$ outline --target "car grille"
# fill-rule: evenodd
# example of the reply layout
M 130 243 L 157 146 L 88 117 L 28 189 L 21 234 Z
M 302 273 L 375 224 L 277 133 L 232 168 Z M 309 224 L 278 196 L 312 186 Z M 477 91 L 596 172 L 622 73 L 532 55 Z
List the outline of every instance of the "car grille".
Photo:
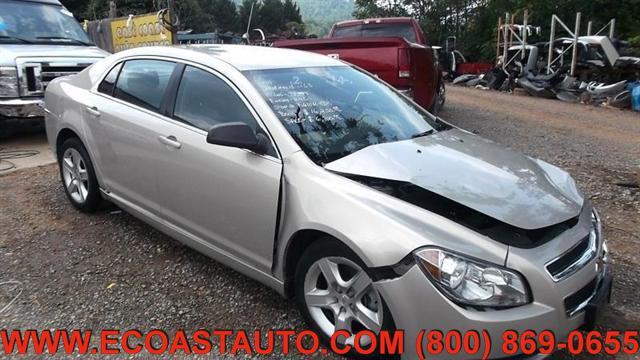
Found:
M 43 65 L 41 69 L 41 75 L 43 87 L 46 88 L 50 81 L 58 77 L 62 76 L 66 76 L 75 74 L 81 71 L 90 64 L 82 64 L 84 65 L 68 66 Z
M 594 279 L 581 289 L 564 299 L 565 311 L 568 316 L 572 316 L 584 308 L 595 292 L 598 284 L 598 278 L 594 278 Z
M 21 59 L 18 65 L 20 93 L 21 96 L 37 96 L 42 95 L 51 81 L 58 77 L 76 74 L 92 64 L 96 59 L 90 59 L 79 61 L 76 59 L 64 59 L 47 61 L 42 59 Z
M 564 254 L 548 263 L 546 266 L 547 271 L 555 281 L 559 281 L 569 276 L 579 270 L 596 256 L 597 248 L 597 237 L 594 231 L 586 236 L 575 246 Z

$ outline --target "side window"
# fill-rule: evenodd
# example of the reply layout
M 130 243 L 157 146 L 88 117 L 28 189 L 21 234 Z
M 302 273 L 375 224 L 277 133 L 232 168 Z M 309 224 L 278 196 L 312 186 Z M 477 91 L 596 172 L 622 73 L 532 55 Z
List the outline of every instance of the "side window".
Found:
M 187 66 L 182 77 L 177 94 L 174 111 L 174 117 L 183 122 L 187 123 L 205 131 L 209 131 L 214 126 L 221 123 L 234 122 L 245 122 L 255 131 L 258 127 L 254 117 L 233 89 L 217 76 L 197 68 Z
M 108 95 L 112 95 L 114 87 L 116 81 L 120 70 L 123 65 L 120 63 L 111 69 L 111 70 L 99 85 L 97 90 L 100 92 Z
M 173 71 L 176 64 L 170 61 L 154 60 L 130 60 L 125 63 L 118 78 L 114 96 L 128 102 L 157 112 L 160 108 L 163 97 Z

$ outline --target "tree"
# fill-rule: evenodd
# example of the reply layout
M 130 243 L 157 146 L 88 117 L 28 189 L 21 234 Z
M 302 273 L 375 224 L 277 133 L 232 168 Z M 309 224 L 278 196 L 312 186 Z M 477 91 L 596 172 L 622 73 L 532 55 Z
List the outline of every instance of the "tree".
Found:
M 204 12 L 212 17 L 213 22 L 216 29 L 223 32 L 232 31 L 232 32 L 241 31 L 242 26 L 239 25 L 239 18 L 235 3 L 230 0 L 210 0 L 204 1 L 203 8 Z
M 260 10 L 260 27 L 265 31 L 269 33 L 274 33 L 280 30 L 283 25 L 284 13 L 283 3 L 279 0 L 264 0 L 262 6 Z
M 303 23 L 299 8 L 297 4 L 291 0 L 285 0 L 283 7 L 283 19 L 285 23 L 293 22 L 298 23 Z

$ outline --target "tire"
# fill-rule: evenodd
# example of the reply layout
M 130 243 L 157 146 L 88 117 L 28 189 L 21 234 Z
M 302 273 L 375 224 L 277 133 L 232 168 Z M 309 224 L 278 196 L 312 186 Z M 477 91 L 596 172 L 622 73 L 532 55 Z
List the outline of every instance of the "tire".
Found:
M 74 207 L 83 212 L 89 213 L 95 211 L 100 207 L 102 200 L 100 193 L 99 187 L 92 162 L 82 142 L 75 136 L 64 141 L 59 151 L 59 168 L 63 187 L 68 199 Z
M 437 86 L 436 91 L 436 95 L 434 99 L 433 105 L 431 106 L 430 113 L 435 114 L 439 113 L 444 107 L 446 100 L 446 89 L 444 81 L 440 79 Z
M 383 330 L 391 332 L 395 330 L 395 325 L 391 314 L 383 298 L 372 286 L 370 271 L 359 257 L 348 248 L 332 238 L 328 237 L 317 241 L 305 250 L 297 265 L 294 282 L 296 302 L 304 318 L 322 342 L 324 346 L 330 349 L 331 335 L 336 329 L 335 322 L 339 313 L 344 317 L 347 331 L 354 333 L 366 328 L 378 333 Z M 325 274 L 329 269 L 335 270 L 331 276 L 338 277 L 341 283 L 352 283 L 353 286 L 347 286 L 343 288 L 336 286 L 330 287 Z M 353 348 L 346 355 L 353 358 L 383 358 L 388 359 L 394 357 L 374 353 L 366 357 L 357 353 Z M 367 324 L 377 323 L 371 319 L 378 318 L 377 327 L 368 326 L 351 316 L 358 314 L 361 318 L 368 310 L 368 314 L 376 314 L 367 318 Z M 331 305 L 313 306 L 309 305 L 309 300 L 325 301 L 329 297 Z M 345 342 L 338 339 L 338 347 L 342 349 L 346 344 L 353 345 L 354 335 Z M 361 343 L 363 349 L 368 349 L 371 345 L 369 340 L 363 337 Z M 331 295 L 338 295 L 340 299 Z

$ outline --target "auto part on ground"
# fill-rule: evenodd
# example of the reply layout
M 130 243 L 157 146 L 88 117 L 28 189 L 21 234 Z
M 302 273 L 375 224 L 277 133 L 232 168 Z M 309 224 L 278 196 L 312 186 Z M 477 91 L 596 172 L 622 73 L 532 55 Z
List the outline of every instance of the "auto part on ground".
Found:
M 605 105 L 622 109 L 632 108 L 634 88 L 640 88 L 640 81 L 629 82 L 624 80 L 613 83 L 608 83 L 596 81 L 585 82 L 576 77 L 569 75 L 569 68 L 560 68 L 550 74 L 545 74 L 528 71 L 525 76 L 517 77 L 515 73 L 507 73 L 499 67 L 495 67 L 484 75 L 479 76 L 470 74 L 462 75 L 453 80 L 453 84 L 463 86 L 504 91 L 511 91 L 516 86 L 521 88 L 531 96 L 553 99 L 552 98 L 567 102 L 579 102 L 596 105 Z
M 547 84 L 540 82 L 536 82 L 532 81 L 525 77 L 524 77 L 517 80 L 517 84 L 521 87 L 530 95 L 536 97 L 555 98 L 555 94 Z
M 613 97 L 608 99 L 607 104 L 610 106 L 618 108 L 627 108 L 631 107 L 631 94 L 629 90 L 626 90 Z
M 478 75 L 470 74 L 465 74 L 457 77 L 453 80 L 452 84 L 457 85 L 465 85 L 466 87 L 466 83 L 470 80 L 472 80 L 478 78 Z
M 614 84 L 599 84 L 594 82 L 590 83 L 587 87 L 587 91 L 594 96 L 603 96 L 617 94 L 625 90 L 626 81 L 621 81 Z
M 482 79 L 478 84 L 478 85 L 486 87 L 490 89 L 496 90 L 500 88 L 508 77 L 507 73 L 505 73 L 501 67 L 495 67 L 486 73 Z

